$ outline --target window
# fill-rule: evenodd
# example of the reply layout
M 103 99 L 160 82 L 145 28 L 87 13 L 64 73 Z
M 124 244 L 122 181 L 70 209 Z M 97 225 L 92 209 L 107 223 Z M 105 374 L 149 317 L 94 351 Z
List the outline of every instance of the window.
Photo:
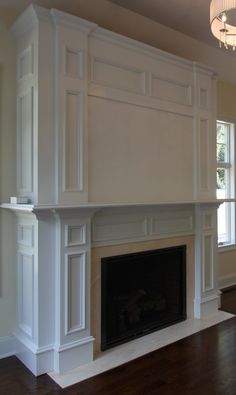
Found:
M 217 121 L 217 194 L 217 198 L 225 200 L 226 199 L 234 198 L 235 175 L 234 168 L 234 124 L 232 123 L 221 121 Z M 218 242 L 219 246 L 229 245 L 235 243 L 235 203 L 225 202 L 218 208 Z

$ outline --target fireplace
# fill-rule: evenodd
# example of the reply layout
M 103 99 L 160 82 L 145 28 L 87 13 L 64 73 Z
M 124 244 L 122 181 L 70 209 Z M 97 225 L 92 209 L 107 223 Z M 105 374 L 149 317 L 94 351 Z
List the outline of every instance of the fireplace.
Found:
M 101 349 L 104 350 L 165 327 L 186 319 L 186 245 L 174 247 L 165 248 L 102 258 L 101 265 Z

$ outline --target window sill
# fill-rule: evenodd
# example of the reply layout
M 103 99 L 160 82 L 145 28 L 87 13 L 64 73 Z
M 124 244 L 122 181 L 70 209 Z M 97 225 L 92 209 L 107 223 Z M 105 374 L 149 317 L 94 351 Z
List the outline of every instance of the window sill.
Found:
M 221 253 L 232 251 L 236 250 L 236 244 L 234 243 L 230 244 L 218 245 L 218 252 Z

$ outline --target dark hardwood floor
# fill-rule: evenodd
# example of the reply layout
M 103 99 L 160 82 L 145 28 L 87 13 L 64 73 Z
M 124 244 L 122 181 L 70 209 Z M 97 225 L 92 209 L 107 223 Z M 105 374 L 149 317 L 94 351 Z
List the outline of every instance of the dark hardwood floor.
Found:
M 26 395 L 30 394 L 43 395 L 55 394 L 78 395 L 198 395 L 236 395 L 236 316 L 226 321 L 142 357 L 119 367 L 70 387 L 62 389 L 50 379 L 47 374 L 36 378 L 26 369 L 16 357 L 11 357 L 0 360 L 0 395 Z M 222 294 L 222 309 L 229 312 L 236 313 L 236 289 L 230 289 Z

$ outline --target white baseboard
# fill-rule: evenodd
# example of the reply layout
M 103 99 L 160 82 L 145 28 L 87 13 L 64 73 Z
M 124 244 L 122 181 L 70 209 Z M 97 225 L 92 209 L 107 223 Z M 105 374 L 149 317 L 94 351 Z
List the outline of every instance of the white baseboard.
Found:
M 236 285 L 236 274 L 232 274 L 224 276 L 223 276 L 219 278 L 218 279 L 218 283 L 219 289 L 223 289 L 231 286 Z
M 0 337 L 0 359 L 5 358 L 10 356 L 15 355 L 16 349 L 15 337 L 13 336 L 6 336 L 4 337 Z

